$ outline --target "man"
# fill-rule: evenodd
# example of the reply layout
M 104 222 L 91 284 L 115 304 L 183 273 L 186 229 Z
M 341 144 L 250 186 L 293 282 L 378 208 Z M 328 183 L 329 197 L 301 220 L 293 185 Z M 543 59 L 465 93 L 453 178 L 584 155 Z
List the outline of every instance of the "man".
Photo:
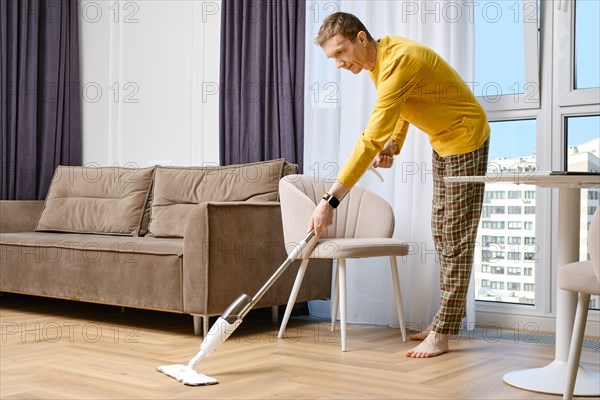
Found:
M 441 306 L 428 329 L 410 338 L 424 341 L 405 354 L 412 358 L 432 357 L 448 352 L 448 334 L 457 334 L 465 313 L 466 296 L 472 265 L 475 239 L 480 216 L 484 188 L 483 184 L 444 183 L 443 176 L 484 175 L 486 171 L 490 130 L 485 113 L 466 84 L 454 69 L 432 50 L 416 42 L 400 37 L 387 36 L 375 41 L 360 20 L 352 14 L 338 12 L 329 16 L 322 25 L 315 41 L 322 49 L 327 57 L 335 60 L 337 67 L 346 69 L 355 74 L 367 69 L 377 89 L 377 101 L 370 118 L 353 151 L 331 188 L 314 210 L 309 226 L 318 235 L 332 223 L 333 212 L 339 201 L 354 185 L 373 161 L 375 167 L 390 168 L 393 164 L 393 157 L 400 153 L 410 122 L 427 134 L 433 149 L 433 166 L 434 188 L 432 210 L 432 233 L 440 263 Z

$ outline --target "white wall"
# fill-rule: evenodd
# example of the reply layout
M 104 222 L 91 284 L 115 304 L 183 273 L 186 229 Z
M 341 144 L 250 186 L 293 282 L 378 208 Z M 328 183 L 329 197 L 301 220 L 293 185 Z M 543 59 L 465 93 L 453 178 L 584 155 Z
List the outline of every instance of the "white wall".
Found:
M 217 164 L 219 159 L 218 116 L 218 92 L 220 48 L 220 1 L 189 0 L 150 0 L 122 1 L 82 0 L 80 4 L 80 34 L 83 136 L 83 164 L 116 165 L 123 166 L 130 163 L 143 167 L 158 163 L 168 165 L 190 165 Z

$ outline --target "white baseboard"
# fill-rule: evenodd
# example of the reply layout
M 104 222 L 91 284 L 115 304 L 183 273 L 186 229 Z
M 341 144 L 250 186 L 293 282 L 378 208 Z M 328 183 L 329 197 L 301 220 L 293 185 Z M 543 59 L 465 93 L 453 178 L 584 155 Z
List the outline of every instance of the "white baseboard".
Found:
M 508 329 L 517 330 L 524 333 L 556 333 L 555 320 L 555 315 L 532 315 L 524 313 L 519 313 L 499 311 L 481 310 L 476 311 L 476 325 L 482 328 L 499 329 Z M 585 336 L 599 338 L 600 336 L 600 322 L 598 318 L 597 312 L 590 312 L 590 316 L 586 325 Z

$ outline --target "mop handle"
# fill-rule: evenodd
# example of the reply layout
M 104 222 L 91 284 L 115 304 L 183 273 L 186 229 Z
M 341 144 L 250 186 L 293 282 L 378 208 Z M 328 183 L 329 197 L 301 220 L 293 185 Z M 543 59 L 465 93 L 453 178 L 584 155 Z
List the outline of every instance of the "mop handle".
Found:
M 308 244 L 315 236 L 315 232 L 313 228 L 299 244 L 298 243 L 284 262 L 269 279 L 254 296 L 251 301 L 240 314 L 242 319 L 256 304 L 285 271 L 296 259 Z

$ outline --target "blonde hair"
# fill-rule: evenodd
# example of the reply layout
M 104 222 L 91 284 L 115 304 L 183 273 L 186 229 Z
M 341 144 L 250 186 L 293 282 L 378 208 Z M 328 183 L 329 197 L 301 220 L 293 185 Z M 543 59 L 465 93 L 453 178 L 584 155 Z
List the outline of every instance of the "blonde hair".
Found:
M 353 42 L 355 41 L 358 34 L 361 30 L 365 32 L 369 41 L 375 41 L 364 25 L 355 15 L 349 13 L 337 12 L 328 16 L 324 21 L 314 42 L 320 46 L 321 46 L 329 39 L 337 34 L 340 34 Z

